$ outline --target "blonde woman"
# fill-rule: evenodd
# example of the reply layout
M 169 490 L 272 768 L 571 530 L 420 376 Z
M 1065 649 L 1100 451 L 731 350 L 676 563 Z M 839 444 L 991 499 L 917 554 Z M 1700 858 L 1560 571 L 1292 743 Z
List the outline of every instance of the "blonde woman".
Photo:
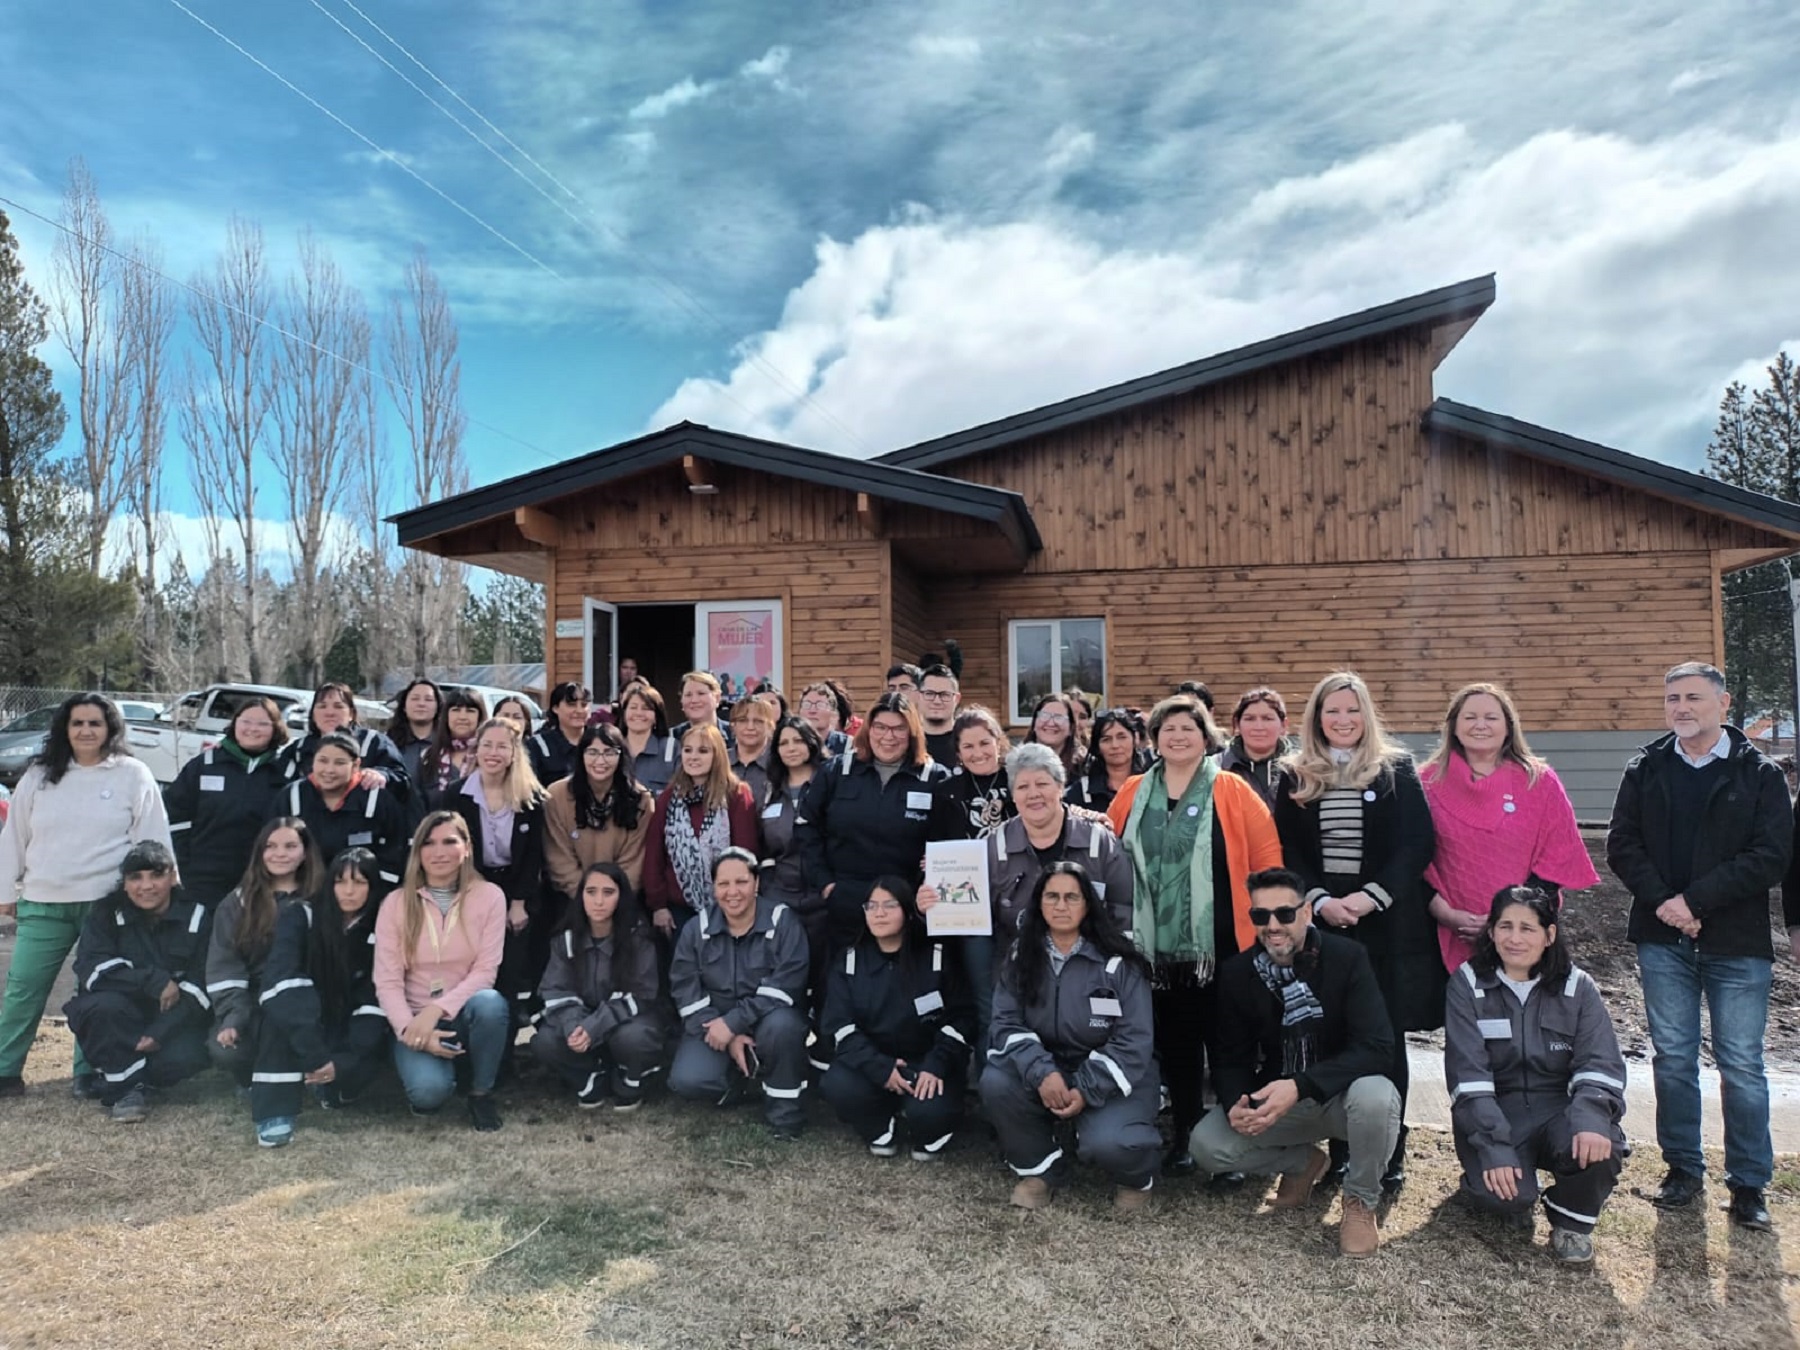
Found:
M 1370 956 L 1394 1030 L 1395 1052 L 1389 1075 L 1405 1101 L 1408 1079 L 1404 1031 L 1435 1029 L 1443 1024 L 1445 976 L 1423 877 L 1436 849 L 1432 818 L 1409 751 L 1388 737 L 1365 681 L 1352 671 L 1329 674 L 1313 688 L 1303 716 L 1298 747 L 1286 760 L 1273 811 L 1287 866 L 1304 879 L 1317 923 L 1361 942 Z M 1404 1127 L 1382 1183 L 1390 1191 L 1404 1183 Z
M 475 868 L 470 834 L 460 814 L 440 809 L 427 815 L 415 834 L 402 887 L 384 902 L 376 923 L 374 977 L 378 1003 L 396 1035 L 394 1062 L 414 1114 L 427 1115 L 439 1110 L 456 1088 L 455 1060 L 467 1056 L 470 1120 L 477 1131 L 496 1131 L 503 1124 L 491 1095 L 511 1029 L 507 1000 L 493 988 L 502 959 L 507 905 L 500 888 L 480 878 Z
M 549 957 L 549 931 L 560 915 L 545 904 L 543 881 L 545 853 L 543 800 L 546 794 L 533 771 L 523 739 L 509 721 L 492 718 L 483 723 L 474 736 L 472 771 L 436 797 L 434 805 L 455 812 L 463 821 L 472 843 L 472 861 L 479 875 L 499 888 L 507 901 L 505 951 L 496 986 L 512 1005 L 515 1025 L 523 1025 Z
M 666 789 L 658 797 L 651 817 L 644 862 L 645 899 L 658 932 L 673 934 L 712 900 L 712 866 L 728 847 L 740 847 L 754 855 L 758 844 L 757 819 L 751 789 L 730 771 L 729 749 L 716 722 L 689 727 L 680 739 L 680 766 Z
M 1423 875 L 1432 891 L 1428 910 L 1438 925 L 1440 946 L 1446 970 L 1453 972 L 1474 955 L 1475 945 L 1489 925 L 1493 896 L 1499 889 L 1534 885 L 1560 904 L 1561 889 L 1583 889 L 1599 881 L 1565 792 L 1554 770 L 1530 750 L 1510 696 L 1496 684 L 1476 683 L 1457 691 L 1449 704 L 1439 745 L 1419 771 L 1436 833 L 1436 857 Z

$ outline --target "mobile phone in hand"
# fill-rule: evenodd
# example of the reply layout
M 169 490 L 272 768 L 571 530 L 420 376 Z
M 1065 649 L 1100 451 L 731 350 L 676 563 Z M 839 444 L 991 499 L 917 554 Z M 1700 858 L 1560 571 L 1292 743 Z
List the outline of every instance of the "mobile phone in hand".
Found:
M 451 1053 L 461 1053 L 463 1048 L 456 1036 L 456 1030 L 455 1023 L 450 1019 L 441 1017 L 437 1025 L 437 1030 L 447 1034 L 447 1038 L 441 1044 L 442 1049 Z

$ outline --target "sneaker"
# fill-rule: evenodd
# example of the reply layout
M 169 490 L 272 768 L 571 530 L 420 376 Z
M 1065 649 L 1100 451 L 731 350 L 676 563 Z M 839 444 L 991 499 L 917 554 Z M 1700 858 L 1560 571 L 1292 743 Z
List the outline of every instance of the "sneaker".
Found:
M 1375 1213 L 1357 1197 L 1345 1195 L 1342 1202 L 1342 1213 L 1340 1225 L 1340 1252 L 1343 1256 L 1357 1258 L 1372 1256 L 1379 1250 L 1380 1241 Z
M 74 1075 L 71 1085 L 70 1094 L 73 1099 L 79 1101 L 98 1101 L 102 1092 L 102 1082 L 99 1074 L 91 1072 Z
M 1592 1265 L 1594 1255 L 1591 1235 L 1552 1226 L 1549 1245 L 1551 1255 L 1561 1265 Z
M 491 1094 L 471 1095 L 468 1099 L 468 1110 L 473 1128 L 479 1132 L 493 1132 L 502 1129 L 503 1121 Z
M 1013 1206 L 1027 1210 L 1040 1210 L 1046 1208 L 1052 1203 L 1053 1193 L 1048 1183 L 1042 1177 L 1026 1177 L 1019 1180 L 1011 1193 L 1010 1202 Z
M 259 1146 L 266 1148 L 278 1148 L 286 1146 L 292 1141 L 295 1121 L 293 1117 L 273 1117 L 255 1124 L 256 1135 Z
M 141 1086 L 133 1087 L 112 1104 L 110 1111 L 111 1118 L 115 1123 L 133 1124 L 142 1122 L 147 1118 L 148 1108 L 145 1090 Z
M 910 1150 L 911 1161 L 922 1163 L 937 1163 L 942 1161 L 944 1152 L 917 1147 Z
M 897 1157 L 900 1150 L 896 1143 L 889 1142 L 887 1143 L 870 1143 L 867 1147 L 868 1152 L 871 1156 L 884 1159 Z
M 1123 1186 L 1115 1187 L 1113 1209 L 1115 1214 L 1121 1216 L 1132 1215 L 1143 1209 L 1149 1202 L 1151 1195 L 1151 1187 L 1137 1189 Z
M 326 1111 L 333 1111 L 341 1109 L 346 1105 L 349 1099 L 345 1098 L 336 1083 L 324 1083 L 314 1087 L 314 1097 L 319 1109 Z
M 639 1109 L 643 1103 L 641 1097 L 628 1100 L 615 1099 L 613 1103 L 613 1114 L 623 1114 L 633 1112 Z
M 1655 1191 L 1645 1197 L 1656 1207 L 1664 1209 L 1682 1208 L 1688 1205 L 1703 1192 L 1705 1183 L 1702 1176 L 1672 1166 L 1667 1172 Z
M 582 1109 L 589 1110 L 596 1109 L 604 1105 L 608 1096 L 608 1091 L 605 1074 L 597 1070 L 590 1074 L 576 1095 L 578 1104 Z
M 802 1126 L 784 1126 L 768 1125 L 767 1130 L 767 1136 L 772 1142 L 781 1143 L 794 1143 L 799 1141 L 802 1135 Z
M 0 1075 L 0 1097 L 24 1096 L 25 1092 L 25 1086 L 21 1075 Z
M 1327 1151 L 1314 1147 L 1301 1171 L 1283 1175 L 1274 1198 L 1269 1202 L 1272 1209 L 1282 1210 L 1298 1208 L 1310 1199 L 1314 1188 L 1331 1164 Z

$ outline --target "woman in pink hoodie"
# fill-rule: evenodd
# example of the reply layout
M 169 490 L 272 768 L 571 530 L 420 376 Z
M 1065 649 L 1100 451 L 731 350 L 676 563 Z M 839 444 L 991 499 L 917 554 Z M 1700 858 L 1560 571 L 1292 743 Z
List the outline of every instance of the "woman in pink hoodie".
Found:
M 376 922 L 374 980 L 378 1002 L 395 1033 L 394 1062 L 415 1115 L 432 1114 L 448 1100 L 456 1085 L 455 1060 L 467 1055 L 469 1067 L 469 1113 L 475 1130 L 498 1130 L 502 1122 L 491 1096 L 511 1025 L 507 1000 L 493 988 L 503 952 L 507 898 L 476 872 L 468 827 L 455 811 L 428 813 L 415 834 L 402 888 L 388 897 Z
M 1519 885 L 1535 885 L 1556 897 L 1562 889 L 1583 889 L 1598 881 L 1565 791 L 1553 769 L 1529 750 L 1510 696 L 1496 684 L 1476 683 L 1457 691 L 1449 704 L 1440 744 L 1419 772 L 1437 835 L 1436 857 L 1423 875 L 1435 892 L 1429 907 L 1439 926 L 1440 947 L 1448 970 L 1455 971 L 1471 956 L 1497 891 Z

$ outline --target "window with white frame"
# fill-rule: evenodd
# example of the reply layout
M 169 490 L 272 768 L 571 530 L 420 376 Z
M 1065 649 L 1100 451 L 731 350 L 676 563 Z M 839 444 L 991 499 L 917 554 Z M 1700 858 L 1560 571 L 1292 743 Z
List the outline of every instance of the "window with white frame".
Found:
M 1010 721 L 1016 725 L 1028 723 L 1035 701 L 1047 694 L 1076 687 L 1098 699 L 1105 706 L 1106 673 L 1105 622 L 1103 618 L 1074 618 L 1070 619 L 1022 619 L 1009 621 L 1009 656 Z

